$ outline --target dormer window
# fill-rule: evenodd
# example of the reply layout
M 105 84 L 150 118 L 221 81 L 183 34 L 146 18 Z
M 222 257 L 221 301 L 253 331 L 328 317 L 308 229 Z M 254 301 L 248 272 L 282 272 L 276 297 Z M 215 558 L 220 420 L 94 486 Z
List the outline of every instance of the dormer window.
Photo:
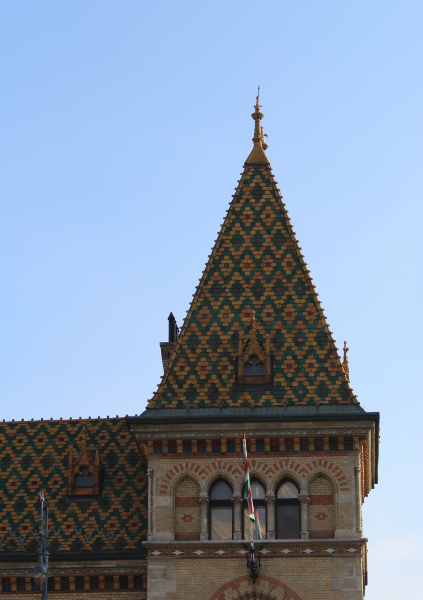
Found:
M 103 469 L 100 464 L 98 451 L 92 452 L 87 445 L 87 435 L 85 428 L 82 433 L 82 445 L 81 452 L 76 461 L 74 461 L 72 449 L 69 456 L 68 487 L 67 492 L 68 496 L 78 496 L 99 495 L 101 490 L 102 474 Z
M 240 386 L 265 386 L 265 389 L 269 389 L 271 385 L 271 362 L 269 338 L 267 336 L 264 344 L 258 339 L 255 326 L 255 314 L 253 310 L 252 328 L 249 335 L 240 337 L 239 342 L 237 362 L 237 384 Z

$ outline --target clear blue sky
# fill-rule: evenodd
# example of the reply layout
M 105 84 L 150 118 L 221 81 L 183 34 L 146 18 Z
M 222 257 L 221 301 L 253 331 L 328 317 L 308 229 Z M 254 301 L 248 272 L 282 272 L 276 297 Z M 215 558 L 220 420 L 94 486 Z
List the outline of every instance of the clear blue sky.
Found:
M 233 1 L 195 2 L 21 1 L 0 3 L 1 157 L 0 269 L 1 335 L 0 399 L 3 419 L 122 415 L 142 412 L 162 373 L 159 342 L 166 340 L 169 311 L 182 321 L 251 146 L 253 103 L 260 83 L 269 157 L 339 348 L 348 339 L 352 385 L 366 411 L 381 411 L 380 483 L 364 504 L 364 530 L 369 539 L 369 583 L 366 600 L 390 599 L 411 596 L 422 583 L 417 541 L 423 533 L 421 516 L 422 320 L 422 108 L 423 6 L 420 1 Z

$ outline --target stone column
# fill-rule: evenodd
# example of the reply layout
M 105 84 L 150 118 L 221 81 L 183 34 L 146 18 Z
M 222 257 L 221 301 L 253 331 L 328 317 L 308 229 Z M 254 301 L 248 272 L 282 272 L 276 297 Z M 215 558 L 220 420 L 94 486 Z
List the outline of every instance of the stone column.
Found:
M 148 539 L 151 539 L 153 532 L 153 493 L 154 475 L 154 471 L 151 467 L 147 469 L 148 483 Z
M 309 496 L 305 494 L 300 494 L 299 498 L 300 502 L 301 518 L 301 539 L 309 539 L 309 513 L 308 508 L 309 500 Z
M 207 541 L 209 538 L 208 516 L 208 512 L 209 498 L 205 492 L 201 492 L 199 500 L 200 502 L 200 541 Z
M 233 540 L 242 540 L 242 496 L 238 493 L 234 493 L 232 497 L 233 506 L 234 522 L 234 527 Z
M 272 493 L 267 493 L 266 495 L 267 529 L 267 539 L 274 540 L 276 531 L 275 530 L 275 495 Z
M 356 499 L 355 497 L 356 505 L 356 530 L 362 538 L 363 531 L 362 533 L 361 516 L 361 472 L 362 470 L 360 466 L 356 466 L 354 469 L 355 475 L 355 485 Z

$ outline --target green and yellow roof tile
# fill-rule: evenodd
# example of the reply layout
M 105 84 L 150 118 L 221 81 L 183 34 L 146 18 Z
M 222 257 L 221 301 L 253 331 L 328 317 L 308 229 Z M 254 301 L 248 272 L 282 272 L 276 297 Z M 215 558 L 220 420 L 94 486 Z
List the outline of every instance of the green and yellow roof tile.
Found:
M 148 408 L 212 407 L 273 406 L 277 405 L 356 404 L 357 400 L 350 387 L 308 270 L 305 263 L 264 150 L 266 148 L 260 123 L 262 116 L 257 98 L 254 117 L 255 125 L 254 148 L 247 160 L 238 186 L 182 327 L 179 337 L 160 385 L 148 404 Z M 239 339 L 249 333 L 253 312 L 255 311 L 257 335 L 262 341 L 269 335 L 273 375 L 272 390 L 240 390 L 236 383 L 236 361 Z
M 49 527 L 50 553 L 65 552 L 140 550 L 147 533 L 147 482 L 145 464 L 122 418 L 106 419 L 15 422 L 1 423 L 0 431 L 0 552 L 33 552 L 38 551 L 39 491 L 44 491 L 48 500 L 50 519 Z M 74 457 L 78 456 L 81 446 L 81 437 L 84 425 L 88 439 L 88 448 L 93 451 L 98 449 L 103 475 L 101 495 L 91 498 L 69 498 L 67 494 L 69 453 L 72 447 Z

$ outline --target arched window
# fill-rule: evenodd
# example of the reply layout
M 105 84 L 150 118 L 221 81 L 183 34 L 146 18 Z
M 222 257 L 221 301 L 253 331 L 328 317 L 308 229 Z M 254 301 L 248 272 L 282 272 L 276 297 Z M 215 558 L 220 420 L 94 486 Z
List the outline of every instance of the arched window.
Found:
M 233 517 L 232 490 L 228 483 L 223 480 L 218 480 L 213 486 L 210 492 L 209 500 L 210 520 L 209 518 L 210 528 L 210 540 L 227 540 L 232 539 L 233 533 Z
M 296 485 L 289 480 L 285 480 L 278 488 L 276 498 L 276 527 L 277 539 L 300 539 L 300 514 L 299 491 Z
M 252 479 L 250 483 L 256 520 L 255 524 L 253 524 L 253 535 L 254 539 L 266 539 L 266 524 L 267 520 L 266 509 L 265 490 L 264 486 L 256 479 Z M 243 524 L 244 530 L 244 539 L 250 539 L 251 535 L 250 530 L 250 524 L 248 499 L 245 489 L 244 492 L 244 502 L 243 500 L 244 516 Z
M 252 356 L 249 362 L 245 363 L 244 368 L 244 377 L 250 377 L 265 376 L 265 369 L 264 364 L 259 362 L 259 358 L 256 356 Z

